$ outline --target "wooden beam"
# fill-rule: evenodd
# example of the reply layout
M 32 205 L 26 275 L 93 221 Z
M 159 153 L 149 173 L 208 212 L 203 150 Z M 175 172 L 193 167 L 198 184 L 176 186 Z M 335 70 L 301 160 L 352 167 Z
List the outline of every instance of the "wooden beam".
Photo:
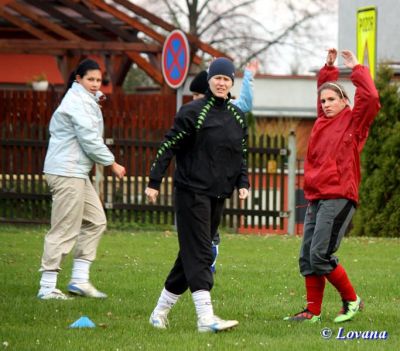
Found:
M 115 62 L 119 60 L 119 58 L 114 55 L 104 55 L 103 60 L 105 64 L 106 71 L 109 78 L 113 88 L 116 86 L 116 82 L 115 77 L 116 79 L 115 73 L 114 66 L 118 64 Z
M 105 55 L 104 60 L 106 67 L 107 72 L 110 78 L 113 88 L 121 87 L 124 81 L 126 76 L 130 69 L 132 65 L 132 60 L 125 55 L 126 54 L 121 55 Z
M 0 16 L 7 20 L 9 22 L 15 25 L 28 32 L 32 35 L 40 39 L 50 41 L 55 40 L 54 38 L 48 35 L 44 32 L 34 27 L 6 11 L 4 7 L 0 7 Z
M 136 20 L 117 9 L 106 4 L 101 0 L 87 0 L 100 8 L 105 11 L 128 24 L 159 42 L 159 43 L 163 44 L 165 40 L 165 37 L 159 34 L 149 27 Z M 199 56 L 194 56 L 192 61 L 196 64 L 201 64 L 202 60 Z M 119 1 L 114 1 L 119 3 Z M 222 55 L 217 55 L 220 56 Z
M 47 55 L 54 56 L 65 55 L 67 52 L 67 50 L 63 50 L 51 49 L 52 50 L 42 48 L 40 49 L 30 49 L 22 47 L 11 50 L 3 47 L 2 47 L 0 43 L 0 53 L 13 54 L 35 55 Z
M 78 41 L 82 40 L 82 38 L 67 30 L 57 24 L 50 21 L 42 16 L 40 16 L 28 9 L 28 7 L 21 4 L 17 2 L 12 2 L 7 6 L 13 10 L 43 26 L 62 37 L 66 39 Z
M 124 55 L 123 55 L 118 63 L 118 66 L 114 67 L 115 75 L 116 86 L 122 86 L 129 71 L 132 65 L 132 61 L 128 56 Z
M 5 6 L 9 4 L 11 2 L 15 0 L 0 0 L 0 6 Z
M 14 39 L 0 39 L 0 51 L 5 52 L 13 52 L 13 50 L 18 50 L 22 49 L 29 50 L 69 50 L 115 52 L 131 51 L 145 53 L 155 53 L 160 52 L 163 50 L 159 45 L 142 43 L 130 43 L 124 42 L 104 41 L 100 42 L 94 41 L 87 41 L 83 40 L 78 42 L 74 41 L 62 41 L 36 40 Z
M 54 5 L 43 1 L 33 0 L 23 0 L 26 2 L 34 6 L 39 8 L 43 11 L 47 13 L 52 17 L 60 19 L 63 22 L 75 28 L 80 32 L 83 33 L 96 40 L 106 41 L 110 39 L 99 32 L 90 28 L 84 24 L 66 15 L 57 9 L 56 9 Z
M 119 4 L 125 7 L 135 13 L 145 18 L 154 24 L 170 32 L 173 30 L 178 28 L 170 24 L 159 17 L 153 14 L 141 7 L 127 0 L 113 0 L 114 2 Z M 230 57 L 222 52 L 214 48 L 210 45 L 201 41 L 195 36 L 189 33 L 185 33 L 187 37 L 189 42 L 197 48 L 201 49 L 202 51 L 206 52 L 212 56 L 219 57 L 221 56 Z
M 92 5 L 89 1 L 85 0 L 73 0 L 76 2 L 80 1 L 82 3 L 87 7 L 93 11 L 96 10 L 96 7 Z
M 230 56 L 220 51 L 201 41 L 196 37 L 190 34 L 189 36 L 188 34 L 188 41 L 192 44 L 193 44 L 198 48 L 205 52 L 214 57 L 226 57 L 232 59 Z
M 150 12 L 139 6 L 129 1 L 125 0 L 114 0 L 114 2 L 119 4 L 130 10 L 138 15 L 147 19 L 154 24 L 170 32 L 178 28 L 160 18 L 160 17 L 156 16 Z
M 144 71 L 155 81 L 161 85 L 163 84 L 163 77 L 161 72 L 157 69 L 152 66 L 147 60 L 142 57 L 139 53 L 131 51 L 126 51 L 125 54 L 133 61 Z
M 154 30 L 146 25 L 135 19 L 129 16 L 117 9 L 107 4 L 101 0 L 87 0 L 99 8 L 124 22 L 128 24 L 147 35 L 158 42 L 163 44 L 165 37 L 158 33 Z
M 137 41 L 137 37 L 131 34 L 126 31 L 119 28 L 108 20 L 99 16 L 92 11 L 88 10 L 86 7 L 79 4 L 71 0 L 59 0 L 63 3 L 69 8 L 71 8 L 85 17 L 100 25 L 108 30 L 112 33 L 127 41 Z
M 64 81 L 65 85 L 65 87 L 68 82 L 69 77 L 72 72 L 83 58 L 83 56 L 79 55 L 62 55 L 64 56 L 59 56 L 57 57 L 57 61 L 58 67 L 62 76 L 63 76 Z

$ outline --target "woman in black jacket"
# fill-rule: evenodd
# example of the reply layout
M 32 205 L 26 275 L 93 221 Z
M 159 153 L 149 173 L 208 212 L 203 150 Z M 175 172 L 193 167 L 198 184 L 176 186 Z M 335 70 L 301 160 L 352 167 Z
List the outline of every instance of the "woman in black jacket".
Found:
M 244 114 L 229 101 L 235 70 L 232 62 L 225 58 L 218 58 L 211 63 L 208 74 L 210 90 L 204 98 L 193 101 L 183 106 L 179 111 L 171 128 L 158 151 L 151 169 L 149 184 L 145 192 L 150 203 L 154 203 L 157 199 L 162 179 L 174 155 L 176 159 L 176 169 L 174 178 L 176 219 L 179 243 L 179 253 L 174 265 L 167 278 L 156 307 L 150 316 L 150 323 L 157 328 L 165 329 L 168 324 L 167 315 L 180 296 L 189 288 L 192 294 L 198 318 L 198 332 L 214 332 L 235 327 L 239 321 L 231 320 L 223 320 L 214 315 L 210 293 L 213 286 L 213 277 L 210 267 L 213 258 L 211 244 L 212 238 L 220 222 L 225 199 L 231 196 L 234 189 L 238 189 L 239 199 L 246 199 L 249 186 L 246 161 L 247 145 L 247 127 Z

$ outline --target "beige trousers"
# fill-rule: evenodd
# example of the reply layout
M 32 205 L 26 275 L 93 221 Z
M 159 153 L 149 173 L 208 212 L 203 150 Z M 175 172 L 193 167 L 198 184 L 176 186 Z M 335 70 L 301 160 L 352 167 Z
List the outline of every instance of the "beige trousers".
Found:
M 92 184 L 89 179 L 85 179 L 52 175 L 46 173 L 46 180 L 52 194 L 51 228 L 45 237 L 44 244 L 44 250 L 42 258 L 40 271 L 60 271 L 62 260 L 74 247 L 74 258 L 92 261 L 95 259 L 98 245 L 102 234 L 106 228 L 106 218 L 102 204 Z

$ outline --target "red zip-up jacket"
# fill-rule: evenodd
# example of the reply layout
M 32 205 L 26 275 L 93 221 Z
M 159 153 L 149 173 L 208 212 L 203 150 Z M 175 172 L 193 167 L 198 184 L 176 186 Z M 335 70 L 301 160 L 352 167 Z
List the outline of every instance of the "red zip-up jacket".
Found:
M 330 199 L 345 198 L 358 203 L 358 191 L 361 178 L 360 171 L 360 155 L 367 138 L 369 128 L 380 108 L 379 96 L 371 77 L 368 69 L 361 65 L 357 65 L 352 69 L 351 80 L 356 88 L 353 110 L 348 105 L 336 116 L 332 118 L 327 118 L 324 113 L 318 97 L 318 116 L 311 133 L 304 169 L 305 173 L 304 193 L 307 200 Z M 337 67 L 325 65 L 320 71 L 318 77 L 318 87 L 329 81 L 334 81 L 338 79 L 339 72 Z

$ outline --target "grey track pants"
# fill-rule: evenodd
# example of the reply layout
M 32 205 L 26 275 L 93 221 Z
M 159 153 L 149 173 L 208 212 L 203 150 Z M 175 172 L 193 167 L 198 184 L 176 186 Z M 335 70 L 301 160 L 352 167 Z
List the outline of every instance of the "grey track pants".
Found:
M 299 263 L 300 271 L 303 276 L 314 274 L 319 275 L 329 274 L 338 264 L 338 258 L 333 255 L 338 249 L 348 226 L 355 211 L 355 203 L 347 199 L 327 199 L 325 200 L 319 200 L 310 202 L 307 208 L 304 225 L 304 233 L 300 253 Z

